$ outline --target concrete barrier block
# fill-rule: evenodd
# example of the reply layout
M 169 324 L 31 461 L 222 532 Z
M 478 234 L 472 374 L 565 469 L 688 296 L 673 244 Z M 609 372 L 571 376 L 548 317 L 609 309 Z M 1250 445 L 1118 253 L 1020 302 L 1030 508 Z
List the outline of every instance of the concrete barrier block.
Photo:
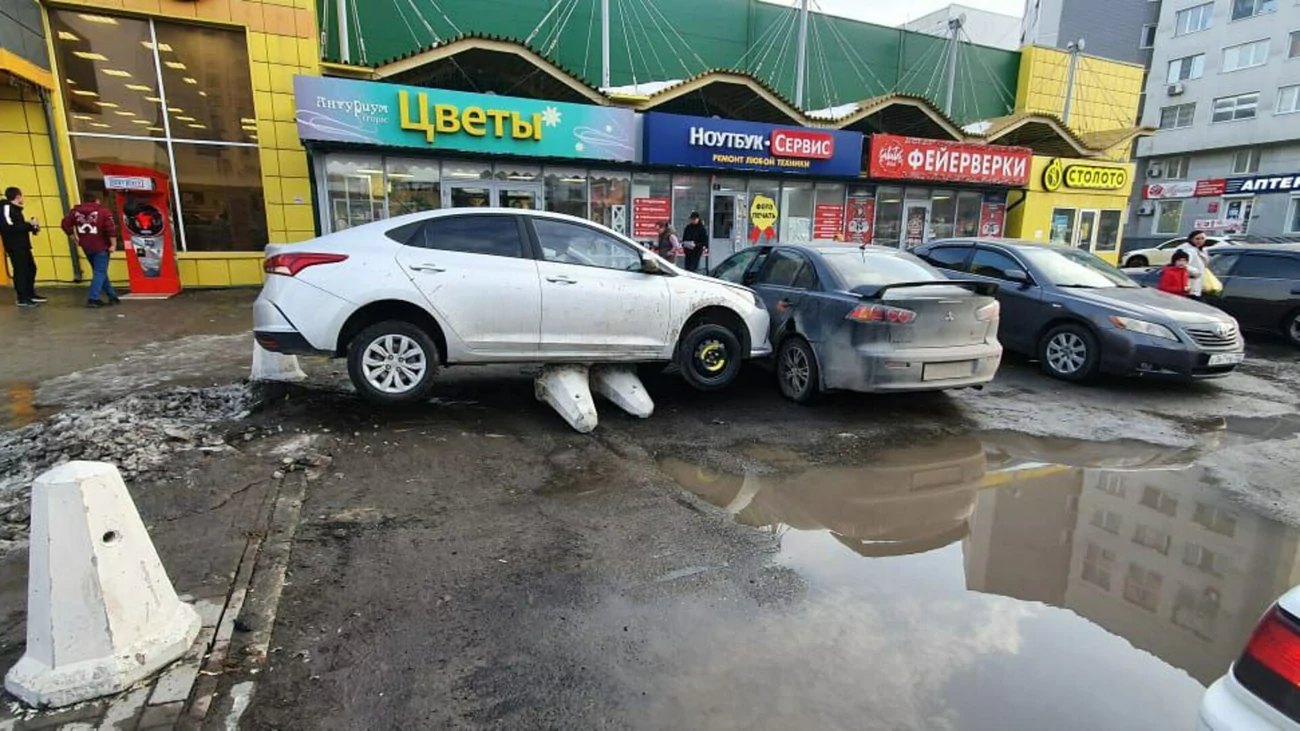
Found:
M 584 365 L 546 365 L 536 377 L 535 386 L 537 399 L 550 405 L 579 433 L 589 433 L 597 427 L 598 417 L 588 382 L 588 367 Z
M 641 418 L 648 418 L 654 412 L 654 404 L 636 372 L 634 366 L 626 365 L 598 365 L 591 368 L 589 382 L 592 390 L 604 397 L 629 414 Z
M 254 340 L 250 381 L 270 381 L 297 382 L 306 380 L 306 374 L 302 371 L 296 356 L 289 356 L 271 352 L 262 347 Z
M 122 479 L 114 465 L 100 462 L 70 462 L 39 475 L 32 488 L 26 653 L 5 677 L 5 689 L 25 703 L 37 707 L 60 707 L 122 691 L 181 657 L 199 634 L 201 620 L 195 609 L 179 600 Z

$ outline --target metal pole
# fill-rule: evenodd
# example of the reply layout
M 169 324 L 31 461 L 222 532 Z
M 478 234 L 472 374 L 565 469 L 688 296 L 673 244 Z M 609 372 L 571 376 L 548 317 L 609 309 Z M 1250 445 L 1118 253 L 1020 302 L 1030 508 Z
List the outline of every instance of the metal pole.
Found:
M 804 94 L 807 45 L 809 3 L 808 0 L 801 0 L 800 19 L 796 76 L 795 100 L 796 106 L 802 110 L 804 106 Z
M 949 37 L 947 64 L 947 87 L 944 111 L 948 116 L 952 115 L 957 72 L 958 47 L 958 35 L 963 23 L 963 17 L 957 17 L 948 19 Z
M 602 76 L 601 89 L 609 89 L 611 85 L 610 58 L 610 7 L 609 0 L 601 0 L 602 26 Z
M 1062 120 L 1068 123 L 1070 118 L 1071 109 L 1078 58 L 1079 54 L 1084 50 L 1085 44 L 1084 39 L 1080 39 L 1076 42 L 1071 42 L 1066 46 L 1070 54 L 1070 60 L 1068 68 L 1067 85 L 1065 96 Z
M 340 58 L 341 62 L 345 64 L 350 63 L 350 53 L 348 32 L 347 0 L 336 0 L 338 19 L 339 47 Z

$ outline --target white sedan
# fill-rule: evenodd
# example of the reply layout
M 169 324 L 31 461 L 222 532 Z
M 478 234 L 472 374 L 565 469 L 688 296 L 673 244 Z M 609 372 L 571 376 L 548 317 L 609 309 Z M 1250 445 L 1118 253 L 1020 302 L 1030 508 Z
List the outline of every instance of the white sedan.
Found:
M 1261 618 L 1241 655 L 1226 673 L 1206 691 L 1199 710 L 1198 731 L 1253 731 L 1300 730 L 1300 586 L 1287 591 Z
M 1133 268 L 1163 266 L 1170 263 L 1175 249 L 1186 242 L 1186 237 L 1182 237 L 1168 240 L 1153 248 L 1135 250 L 1127 253 L 1124 259 L 1123 268 Z M 1207 236 L 1206 250 L 1235 245 L 1234 240 L 1213 236 Z
M 437 369 L 444 365 L 528 362 L 565 363 L 678 363 L 686 382 L 700 390 L 718 390 L 733 382 L 744 359 L 770 354 L 769 317 L 763 303 L 750 289 L 682 271 L 611 230 L 579 218 L 537 211 L 473 208 L 423 212 L 370 223 L 299 244 L 267 246 L 264 267 L 268 276 L 254 308 L 254 336 L 264 349 L 285 354 L 321 354 L 346 358 L 351 379 L 362 398 L 377 404 L 415 403 L 428 397 Z

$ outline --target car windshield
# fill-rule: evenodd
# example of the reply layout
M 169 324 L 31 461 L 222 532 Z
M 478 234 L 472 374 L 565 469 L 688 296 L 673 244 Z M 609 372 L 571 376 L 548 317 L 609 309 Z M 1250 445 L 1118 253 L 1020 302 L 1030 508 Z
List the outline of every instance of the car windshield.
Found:
M 865 285 L 881 285 L 905 282 L 944 280 L 945 276 L 916 257 L 905 253 L 871 252 L 858 249 L 847 249 L 843 251 L 821 252 L 824 260 L 849 289 Z
M 1134 288 L 1140 286 L 1119 270 L 1094 255 L 1078 249 L 1052 248 L 1026 248 L 1017 251 L 1033 264 L 1043 278 L 1057 286 L 1079 288 Z

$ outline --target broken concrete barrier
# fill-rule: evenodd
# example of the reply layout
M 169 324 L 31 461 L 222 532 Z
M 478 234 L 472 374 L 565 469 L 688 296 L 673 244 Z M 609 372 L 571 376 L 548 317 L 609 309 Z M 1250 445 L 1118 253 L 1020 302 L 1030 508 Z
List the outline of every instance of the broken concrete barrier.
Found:
M 591 368 L 589 379 L 591 389 L 607 399 L 626 412 L 640 418 L 648 418 L 654 412 L 654 404 L 633 366 L 619 365 L 598 365 Z
M 197 637 L 201 622 L 193 606 L 180 602 L 117 469 L 109 463 L 73 461 L 47 471 L 37 478 L 32 487 L 26 653 L 5 677 L 5 689 L 25 703 L 37 707 L 60 707 L 122 691 L 181 657 Z
M 294 382 L 306 380 L 307 376 L 301 369 L 297 357 L 279 354 L 267 350 L 254 340 L 250 381 L 271 381 Z
M 598 422 L 598 418 L 588 381 L 589 368 L 584 365 L 545 365 L 537 376 L 535 382 L 535 390 L 537 399 L 546 403 L 558 412 L 572 428 L 581 433 L 589 433 L 595 429 Z

